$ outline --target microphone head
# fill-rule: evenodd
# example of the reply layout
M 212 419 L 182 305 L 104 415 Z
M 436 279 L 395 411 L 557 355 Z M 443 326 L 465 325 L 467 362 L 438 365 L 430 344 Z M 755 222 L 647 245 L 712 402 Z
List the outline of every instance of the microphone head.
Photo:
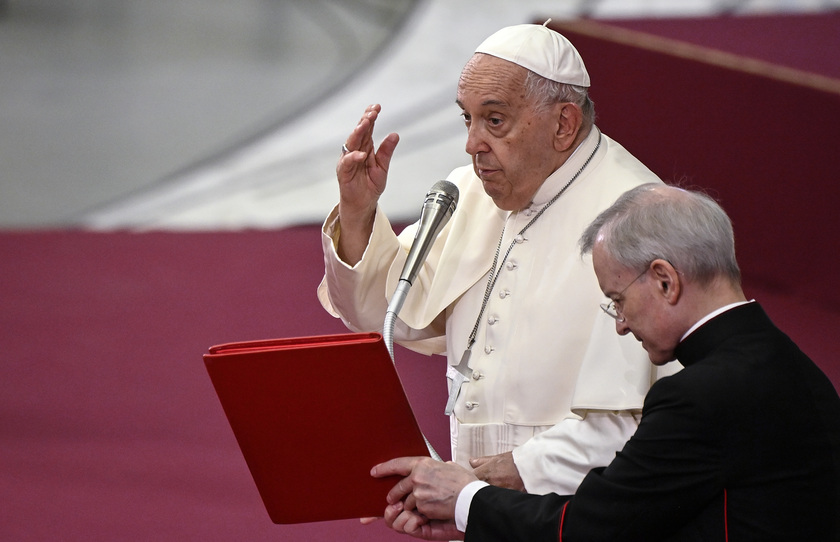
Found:
M 454 212 L 459 195 L 459 190 L 454 184 L 443 179 L 434 184 L 426 196 L 419 221 L 414 241 L 409 252 L 400 279 L 412 284 L 434 241 Z
M 459 190 L 456 185 L 446 180 L 440 180 L 433 185 L 430 189 L 429 194 L 435 193 L 444 194 L 453 200 L 453 204 L 457 204 L 459 196 Z
M 455 210 L 459 196 L 459 190 L 457 186 L 447 180 L 442 180 L 435 183 L 430 189 L 426 196 L 424 203 L 424 208 L 430 205 L 435 206 L 439 206 L 445 210 L 445 221 L 449 218 Z

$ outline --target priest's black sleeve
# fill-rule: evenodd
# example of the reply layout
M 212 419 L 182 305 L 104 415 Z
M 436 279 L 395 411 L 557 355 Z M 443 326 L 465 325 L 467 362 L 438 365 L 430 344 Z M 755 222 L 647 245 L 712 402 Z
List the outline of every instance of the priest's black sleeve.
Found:
M 559 526 L 563 507 L 569 496 L 562 497 L 554 494 L 544 495 L 532 495 L 513 490 L 490 486 L 480 489 L 473 499 L 470 507 L 465 542 L 557 542 L 559 537 Z

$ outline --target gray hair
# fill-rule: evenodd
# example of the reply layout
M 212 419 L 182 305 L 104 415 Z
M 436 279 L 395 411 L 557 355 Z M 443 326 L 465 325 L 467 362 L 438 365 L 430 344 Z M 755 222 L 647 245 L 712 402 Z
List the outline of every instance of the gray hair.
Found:
M 723 209 L 710 197 L 702 193 L 652 183 L 639 186 L 625 193 L 611 206 L 600 214 L 585 230 L 579 242 L 582 255 L 592 252 L 596 240 L 600 240 L 606 253 L 622 266 L 641 271 L 656 259 L 665 259 L 689 279 L 705 285 L 718 276 L 724 276 L 734 283 L 740 283 L 740 271 L 735 257 L 734 236 L 731 221 Z
M 594 124 L 595 118 L 594 103 L 589 96 L 587 88 L 558 82 L 546 78 L 532 71 L 528 70 L 527 76 L 524 85 L 526 92 L 526 97 L 535 101 L 536 107 L 538 111 L 556 103 L 569 102 L 576 104 L 581 110 L 583 114 L 583 126 L 588 127 Z

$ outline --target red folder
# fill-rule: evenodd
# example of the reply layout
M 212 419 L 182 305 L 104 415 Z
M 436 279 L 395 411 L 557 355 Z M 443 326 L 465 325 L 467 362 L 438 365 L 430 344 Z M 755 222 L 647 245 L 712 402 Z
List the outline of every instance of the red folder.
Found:
M 430 455 L 381 335 L 377 333 L 346 334 L 225 344 L 212 347 L 204 357 L 205 366 L 269 515 L 273 523 L 284 524 L 381 516 L 386 505 L 385 496 L 399 478 L 375 479 L 369 475 L 371 466 L 394 457 Z

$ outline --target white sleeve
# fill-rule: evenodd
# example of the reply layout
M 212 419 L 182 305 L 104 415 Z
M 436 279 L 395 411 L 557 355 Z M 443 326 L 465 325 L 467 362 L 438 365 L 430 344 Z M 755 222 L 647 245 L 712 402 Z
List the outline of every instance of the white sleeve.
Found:
M 322 228 L 321 237 L 325 266 L 325 273 L 317 291 L 318 298 L 325 310 L 335 317 L 339 317 L 351 331 L 381 331 L 388 304 L 386 293 L 387 276 L 392 263 L 401 254 L 405 258 L 403 247 L 382 210 L 377 206 L 372 234 L 362 259 L 354 266 L 349 266 L 338 257 L 336 250 L 337 237 L 341 235 L 336 206 L 325 221 Z M 395 326 L 394 336 L 397 342 L 415 351 L 429 355 L 445 352 L 445 314 L 441 315 L 426 328 L 417 330 L 410 328 L 398 319 Z
M 455 517 L 456 528 L 462 532 L 466 531 L 467 524 L 471 502 L 475 494 L 481 489 L 489 485 L 487 482 L 476 480 L 466 485 L 460 492 L 456 502 Z
M 337 239 L 340 234 L 340 226 L 336 206 L 327 218 L 322 229 L 321 239 L 325 265 L 325 275 L 318 289 L 318 296 L 323 307 L 334 316 L 340 316 L 346 325 L 353 331 L 371 331 L 381 327 L 387 307 L 387 301 L 385 295 L 385 277 L 394 255 L 400 250 L 400 246 L 385 215 L 377 208 L 373 232 L 362 259 L 354 266 L 349 266 L 338 257 L 336 250 Z M 371 257 L 374 251 L 378 251 L 375 257 Z
M 587 411 L 583 419 L 566 419 L 544 432 L 530 439 L 513 451 L 514 462 L 528 493 L 539 494 L 556 493 L 562 495 L 573 495 L 585 475 L 593 468 L 608 465 L 625 443 L 634 433 L 638 425 L 638 415 L 628 411 L 609 412 L 599 411 Z

